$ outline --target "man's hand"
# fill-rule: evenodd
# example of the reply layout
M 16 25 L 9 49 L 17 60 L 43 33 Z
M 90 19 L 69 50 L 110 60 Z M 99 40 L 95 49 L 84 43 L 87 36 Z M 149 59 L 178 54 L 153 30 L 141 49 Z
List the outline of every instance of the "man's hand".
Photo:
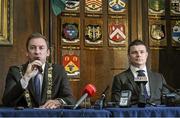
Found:
M 39 70 L 38 71 L 38 67 L 41 67 L 42 66 L 42 62 L 38 60 L 36 60 L 28 64 L 26 71 L 24 75 L 24 80 L 25 78 L 27 82 L 28 81 L 37 74 Z
M 41 108 L 50 109 L 54 109 L 58 108 L 63 104 L 58 100 L 49 100 L 43 105 L 39 107 Z
M 41 68 L 43 64 L 42 63 L 42 62 L 38 60 L 34 60 L 34 61 L 28 64 L 26 71 L 24 75 L 21 79 L 20 81 L 21 83 L 22 88 L 25 89 L 26 89 L 29 83 L 29 80 L 35 76 L 36 76 L 38 72 L 42 72 L 42 68 Z

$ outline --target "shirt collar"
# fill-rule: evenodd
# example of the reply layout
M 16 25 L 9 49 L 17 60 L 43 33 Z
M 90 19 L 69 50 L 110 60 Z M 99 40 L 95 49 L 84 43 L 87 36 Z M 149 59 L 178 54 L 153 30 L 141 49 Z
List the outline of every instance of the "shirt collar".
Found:
M 137 72 L 139 70 L 144 70 L 145 72 L 146 73 L 147 73 L 147 69 L 145 65 L 142 69 L 141 67 L 141 69 L 132 65 L 130 65 L 130 68 L 132 72 Z
M 43 72 L 41 73 L 44 73 L 45 67 L 45 62 L 42 66 L 42 67 Z

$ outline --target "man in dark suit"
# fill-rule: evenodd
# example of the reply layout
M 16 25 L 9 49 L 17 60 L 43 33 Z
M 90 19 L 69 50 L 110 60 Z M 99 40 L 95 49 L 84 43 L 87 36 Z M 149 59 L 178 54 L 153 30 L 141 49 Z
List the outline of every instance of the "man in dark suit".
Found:
M 136 79 L 138 75 L 138 71 L 141 70 L 143 71 L 144 75 L 147 79 L 147 83 L 145 85 L 146 93 L 148 97 L 147 98 L 148 102 L 150 103 L 161 104 L 161 97 L 162 93 L 168 93 L 168 91 L 164 86 L 163 88 L 163 84 L 166 84 L 166 82 L 162 74 L 153 72 L 146 67 L 146 63 L 148 56 L 148 49 L 144 42 L 140 40 L 135 40 L 129 45 L 128 50 L 128 57 L 130 66 L 129 67 L 127 70 L 115 76 L 114 77 L 112 87 L 112 96 L 111 100 L 114 102 L 119 102 L 120 98 L 120 92 L 123 90 L 131 90 L 132 94 L 131 99 L 131 104 L 137 104 L 139 99 L 140 91 L 140 87 L 135 81 L 135 77 Z
M 50 55 L 49 44 L 45 36 L 44 36 L 39 33 L 34 33 L 29 36 L 29 37 L 26 43 L 28 62 L 25 64 L 17 66 L 12 66 L 9 70 L 6 79 L 5 91 L 4 92 L 2 101 L 5 106 L 18 107 L 18 106 L 29 107 L 37 107 L 53 109 L 61 107 L 62 105 L 69 104 L 74 104 L 74 100 L 67 76 L 63 66 L 57 64 L 53 64 L 47 63 L 47 57 Z

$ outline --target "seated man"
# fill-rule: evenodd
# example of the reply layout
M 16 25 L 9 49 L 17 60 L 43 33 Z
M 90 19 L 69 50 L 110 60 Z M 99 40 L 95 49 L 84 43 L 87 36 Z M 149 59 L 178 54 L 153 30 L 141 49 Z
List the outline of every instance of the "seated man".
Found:
M 168 90 L 162 85 L 165 84 L 166 84 L 166 82 L 162 74 L 153 72 L 146 67 L 146 63 L 148 56 L 148 49 L 144 42 L 140 40 L 133 40 L 135 41 L 131 42 L 128 48 L 128 56 L 130 67 L 125 71 L 115 76 L 113 80 L 112 89 L 112 94 L 111 98 L 113 102 L 119 102 L 120 98 L 120 91 L 125 90 L 131 90 L 132 94 L 131 99 L 131 104 L 137 104 L 139 99 L 140 89 L 139 85 L 136 83 L 134 79 L 137 78 L 139 70 L 141 70 L 143 71 L 143 75 L 147 78 L 147 82 L 145 85 L 146 92 L 148 97 L 148 99 L 147 99 L 149 103 L 161 104 L 161 97 L 162 93 L 168 93 Z
M 52 109 L 57 108 L 65 104 L 74 104 L 74 100 L 67 76 L 63 66 L 60 65 L 47 63 L 47 57 L 50 55 L 49 44 L 45 36 L 42 35 L 38 33 L 33 33 L 35 34 L 30 35 L 28 39 L 27 40 L 26 45 L 28 61 L 24 64 L 23 65 L 15 66 L 10 67 L 6 78 L 5 90 L 4 92 L 2 101 L 5 106 L 18 107 L 18 106 L 29 107 L 37 107 L 48 108 Z

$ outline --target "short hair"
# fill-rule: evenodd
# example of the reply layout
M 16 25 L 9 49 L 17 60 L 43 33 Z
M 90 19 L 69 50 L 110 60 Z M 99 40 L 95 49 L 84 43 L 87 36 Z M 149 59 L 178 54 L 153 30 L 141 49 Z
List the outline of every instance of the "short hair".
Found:
M 49 48 L 49 43 L 46 37 L 41 34 L 37 32 L 33 33 L 28 37 L 28 38 L 26 42 L 26 48 L 28 52 L 28 46 L 31 39 L 38 38 L 43 38 L 45 41 L 47 45 L 48 50 Z
M 136 39 L 136 40 L 133 41 L 129 44 L 128 49 L 128 54 L 130 54 L 130 49 L 132 46 L 139 45 L 144 45 L 146 49 L 147 52 L 149 52 L 149 50 L 147 46 L 144 42 L 144 41 Z

